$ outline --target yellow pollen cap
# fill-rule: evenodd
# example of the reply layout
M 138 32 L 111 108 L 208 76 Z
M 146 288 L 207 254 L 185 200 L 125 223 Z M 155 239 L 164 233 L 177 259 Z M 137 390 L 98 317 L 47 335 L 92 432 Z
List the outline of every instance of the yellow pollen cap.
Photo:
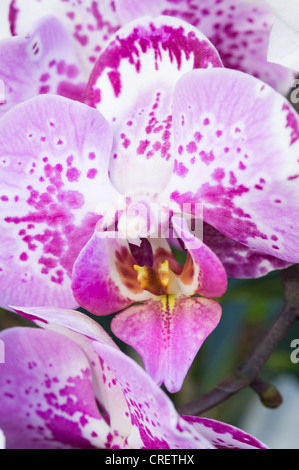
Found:
M 139 283 L 141 288 L 145 290 L 148 285 L 149 279 L 148 268 L 145 266 L 134 265 L 134 268 L 137 273 L 137 280 Z
M 170 272 L 169 267 L 169 261 L 166 259 L 165 261 L 160 263 L 158 269 L 158 275 L 161 283 L 164 288 L 167 288 L 169 283 Z

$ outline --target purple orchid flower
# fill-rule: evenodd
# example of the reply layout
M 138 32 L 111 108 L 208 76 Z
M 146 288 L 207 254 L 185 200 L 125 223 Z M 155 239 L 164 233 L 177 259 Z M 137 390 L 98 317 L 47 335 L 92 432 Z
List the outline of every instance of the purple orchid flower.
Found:
M 180 18 L 199 28 L 217 48 L 225 67 L 241 70 L 257 77 L 284 93 L 289 90 L 291 81 L 295 76 L 292 71 L 266 61 L 268 39 L 274 17 L 270 8 L 262 1 L 219 0 L 181 1 L 162 0 L 144 1 L 128 0 L 105 1 L 83 0 L 72 2 L 61 0 L 14 0 L 2 6 L 3 12 L 2 20 L 9 21 L 12 34 L 19 37 L 5 39 L 0 44 L 0 76 L 5 86 L 5 103 L 0 105 L 0 116 L 16 104 L 39 94 L 57 94 L 80 101 L 84 101 L 84 91 L 90 74 L 101 52 L 111 37 L 119 28 L 138 16 L 163 14 Z
M 275 19 L 274 15 L 266 1 L 261 0 L 145 0 L 141 2 L 137 0 L 116 0 L 117 12 L 122 24 L 126 23 L 144 15 L 156 16 L 160 14 L 172 16 L 187 21 L 202 31 L 217 49 L 225 67 L 242 71 L 254 76 L 260 79 L 282 93 L 286 93 L 289 89 L 294 73 L 290 70 L 267 62 L 267 53 L 270 31 Z M 280 4 L 280 8 L 283 9 L 282 4 L 279 0 L 268 0 L 268 3 Z M 280 64 L 294 68 L 289 64 Z
M 132 335 L 131 330 L 144 314 L 141 307 L 134 313 L 134 307 L 119 317 L 114 327 L 117 332 L 124 321 L 128 325 L 121 336 L 124 340 L 133 336 L 137 342 L 133 345 L 140 351 L 146 367 L 158 383 L 164 382 L 171 392 L 179 389 L 193 359 L 204 340 L 218 324 L 221 313 L 220 304 L 208 298 L 219 297 L 226 291 L 226 273 L 221 263 L 211 250 L 194 237 L 184 268 L 177 263 L 165 238 L 157 238 L 157 233 L 165 231 L 169 226 L 169 203 L 157 197 L 171 176 L 173 163 L 171 153 L 171 118 L 172 92 L 178 78 L 195 67 L 222 66 L 217 52 L 198 30 L 187 24 L 171 18 L 162 17 L 156 20 L 146 19 L 128 26 L 122 32 L 123 39 L 112 41 L 103 56 L 104 64 L 113 52 L 112 64 L 114 68 L 116 53 L 123 54 L 129 74 L 136 74 L 136 64 L 130 55 L 141 47 L 138 57 L 138 88 L 130 89 L 130 77 L 126 90 L 122 85 L 122 93 L 117 93 L 118 70 L 107 70 L 108 84 L 106 98 L 113 91 L 112 102 L 118 97 L 127 100 L 129 92 L 133 104 L 139 96 L 139 109 L 123 110 L 124 116 L 118 115 L 118 120 L 126 119 L 125 130 L 121 130 L 115 118 L 110 119 L 118 126 L 121 146 L 117 148 L 117 132 L 113 145 L 111 129 L 100 113 L 86 106 L 56 97 L 41 97 L 13 109 L 2 118 L 3 134 L 7 135 L 10 119 L 21 118 L 20 109 L 29 117 L 27 129 L 22 131 L 21 147 L 29 146 L 26 152 L 31 162 L 30 166 L 21 158 L 16 161 L 17 149 L 10 146 L 12 141 L 19 145 L 14 137 L 1 151 L 6 191 L 1 200 L 4 211 L 4 224 L 12 229 L 8 238 L 16 243 L 13 249 L 15 255 L 4 253 L 5 304 L 50 305 L 72 307 L 81 305 L 97 315 L 110 314 L 137 301 L 146 301 L 146 328 L 151 330 L 152 335 Z M 132 218 L 129 212 L 141 207 L 147 209 L 150 205 L 163 215 L 161 223 L 154 218 L 136 237 L 135 259 L 126 235 Z M 123 132 L 137 133 L 138 126 L 142 134 L 144 129 L 153 128 L 154 139 L 145 153 L 144 139 L 137 142 L 136 156 L 132 155 L 129 139 L 123 136 Z M 12 196 L 11 187 L 14 171 L 29 174 L 29 179 Z M 172 221 L 182 242 L 190 239 L 187 228 L 178 222 L 174 216 Z M 143 80 L 147 61 L 157 85 L 155 90 Z M 89 100 L 100 95 L 92 84 L 102 66 L 99 61 L 90 82 Z M 124 180 L 123 165 L 114 165 L 124 157 L 126 167 L 135 166 L 135 175 Z M 104 217 L 101 202 L 111 203 L 108 219 Z M 114 234 L 107 225 L 108 221 L 117 223 L 117 230 Z M 10 274 L 14 276 L 17 270 L 18 288 L 11 283 Z M 114 167 L 109 170 L 114 186 L 107 175 L 110 155 Z M 140 115 L 140 109 L 149 108 L 150 117 Z M 25 211 L 22 215 L 19 210 L 21 199 L 25 202 Z M 159 342 L 153 355 L 152 340 Z M 73 292 L 70 287 L 70 279 L 73 271 Z M 205 298 L 189 298 L 194 294 L 199 294 Z M 11 213 L 11 200 L 17 212 Z M 133 314 L 134 321 L 127 319 L 128 314 Z M 146 244 L 146 238 L 151 235 L 152 240 Z M 23 127 L 24 117 L 18 123 Z M 139 214 L 142 223 L 147 221 Z M 129 151 L 133 161 L 128 160 Z M 157 179 L 157 168 L 161 175 Z
M 37 22 L 31 30 L 30 34 L 2 40 L 0 44 L 0 77 L 4 84 L 4 102 L 0 104 L 0 116 L 4 115 L 7 111 L 16 105 L 39 94 L 57 94 L 79 101 L 83 101 L 86 84 L 88 79 L 83 72 L 68 35 L 58 19 L 54 17 L 45 17 Z
M 6 448 L 32 448 L 36 449 L 63 448 L 83 448 L 134 449 L 138 448 L 165 449 L 259 448 L 266 449 L 265 445 L 241 430 L 229 425 L 205 418 L 178 415 L 171 402 L 137 363 L 120 351 L 101 327 L 85 315 L 75 311 L 51 308 L 24 308 L 21 313 L 43 328 L 18 327 L 1 331 L 0 338 L 5 343 L 6 363 L 1 364 L 0 385 L 1 395 L 0 426 L 6 435 Z
M 0 105 L 0 115 L 2 115 L 15 105 L 39 94 L 56 94 L 80 101 L 84 100 L 84 92 L 89 76 L 100 51 L 107 40 L 120 26 L 111 1 L 83 1 L 77 2 L 75 7 L 64 1 L 36 1 L 27 3 L 17 2 L 13 0 L 7 13 L 7 19 L 10 23 L 11 34 L 19 36 L 2 40 L 0 44 L 0 76 L 5 86 L 5 102 Z
M 77 0 L 73 1 L 65 0 L 31 0 L 27 1 L 19 0 L 12 0 L 10 5 L 9 14 L 9 22 L 12 35 L 27 34 L 30 30 L 34 21 L 50 15 L 59 19 L 67 33 L 80 62 L 82 69 L 88 78 L 98 57 L 99 53 L 103 48 L 108 39 L 118 30 L 121 25 L 118 15 L 116 11 L 114 2 L 110 0 Z
M 266 58 L 269 34 L 274 21 L 274 16 L 270 8 L 264 0 L 193 0 L 155 0 L 151 1 L 125 0 L 104 0 L 99 1 L 91 0 L 83 0 L 72 2 L 61 0 L 13 0 L 11 3 L 9 17 L 12 34 L 26 34 L 30 29 L 33 21 L 47 15 L 53 15 L 60 19 L 67 31 L 75 49 L 85 70 L 90 72 L 98 57 L 100 51 L 111 36 L 118 28 L 139 17 L 147 15 L 154 16 L 162 15 L 173 16 L 183 20 L 197 27 L 208 37 L 218 50 L 225 67 L 240 70 L 255 76 L 283 92 L 288 91 L 292 72 L 279 66 L 268 63 Z
M 110 41 L 95 67 L 88 86 L 87 101 L 98 109 L 56 96 L 38 97 L 11 110 L 0 120 L 0 162 L 3 171 L 1 177 L 2 246 L 8 248 L 1 254 L 2 305 L 53 306 L 72 308 L 80 305 L 97 315 L 105 315 L 129 307 L 113 319 L 112 329 L 116 335 L 136 348 L 144 361 L 146 369 L 159 384 L 163 382 L 171 392 L 178 390 L 201 344 L 220 321 L 221 308 L 214 298 L 222 295 L 226 288 L 226 274 L 241 277 L 255 277 L 298 261 L 297 183 L 298 171 L 298 118 L 284 98 L 261 81 L 243 73 L 222 68 L 217 51 L 196 28 L 173 18 L 162 17 L 157 19 L 144 18 L 125 27 Z M 203 205 L 203 218 L 205 222 L 204 243 L 191 234 L 181 216 L 187 213 L 194 219 L 197 204 Z M 187 250 L 186 263 L 182 267 L 176 262 L 165 234 L 170 224 Z M 139 231 L 133 240 L 127 237 L 131 227 L 137 224 Z M 162 217 L 149 219 L 146 208 Z M 109 202 L 109 212 L 103 209 Z

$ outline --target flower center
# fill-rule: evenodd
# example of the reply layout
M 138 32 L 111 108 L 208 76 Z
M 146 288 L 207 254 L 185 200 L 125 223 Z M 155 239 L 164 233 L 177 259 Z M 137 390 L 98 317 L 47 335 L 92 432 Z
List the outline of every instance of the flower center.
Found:
M 163 262 L 160 262 L 157 269 L 148 266 L 144 266 L 134 265 L 134 268 L 137 273 L 137 280 L 140 286 L 144 290 L 146 290 L 155 295 L 163 295 L 168 293 L 168 291 L 170 276 L 169 262 L 166 258 Z

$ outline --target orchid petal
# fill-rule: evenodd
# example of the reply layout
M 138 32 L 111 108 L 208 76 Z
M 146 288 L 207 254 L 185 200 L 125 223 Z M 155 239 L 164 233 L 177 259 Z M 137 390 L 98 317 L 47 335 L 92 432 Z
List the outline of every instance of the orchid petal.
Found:
M 216 301 L 197 297 L 193 298 L 182 295 L 178 297 L 170 296 L 164 296 L 159 300 L 149 300 L 145 304 L 132 306 L 114 317 L 111 324 L 111 329 L 116 336 L 133 347 L 140 355 L 145 365 L 145 369 L 159 386 L 163 381 L 169 392 L 175 392 L 181 389 L 183 381 L 194 358 L 206 337 L 212 332 L 219 322 L 221 314 L 221 307 Z
M 9 12 L 10 8 L 11 0 L 2 0 L 1 3 L 0 27 L 0 39 L 7 38 L 11 36 L 9 20 Z
M 53 17 L 48 17 L 37 22 L 29 34 L 0 41 L 0 77 L 5 87 L 5 102 L 0 105 L 0 115 L 2 115 L 15 105 L 36 95 L 49 93 L 62 95 L 82 102 L 86 83 L 79 69 L 78 62 L 67 34 L 59 21 Z
M 299 9 L 297 0 L 285 0 L 283 3 L 279 0 L 266 0 L 269 5 L 276 15 L 285 23 L 295 30 L 299 32 Z
M 267 62 L 267 51 L 270 29 L 274 20 L 274 14 L 264 1 L 256 0 L 223 0 L 219 1 L 203 0 L 142 0 L 116 0 L 116 10 L 122 22 L 127 22 L 144 15 L 157 16 L 161 14 L 172 16 L 186 21 L 199 28 L 216 47 L 225 67 L 243 71 L 259 78 L 283 93 L 289 90 L 290 82 L 294 76 L 293 72 L 277 65 Z M 285 3 L 280 0 L 274 0 L 284 12 L 289 12 L 295 23 L 296 19 L 292 9 L 286 8 Z M 298 9 L 297 0 L 289 0 L 295 4 Z
M 118 349 L 114 342 L 100 325 L 86 315 L 76 311 L 64 309 L 56 309 L 52 307 L 40 307 L 36 308 L 16 307 L 15 310 L 20 314 L 42 328 L 56 332 L 64 335 L 79 345 L 88 358 L 90 367 L 93 385 L 93 390 L 96 398 L 109 417 L 109 422 L 112 429 L 117 429 L 119 433 L 126 436 L 130 433 L 131 425 L 128 414 L 128 408 L 121 389 L 115 381 L 114 373 L 110 371 L 105 362 L 99 359 L 93 348 L 93 342 L 95 341 L 107 344 L 111 347 Z M 117 407 L 114 406 L 117 401 Z
M 25 33 L 31 28 L 32 22 L 46 15 L 51 15 L 55 16 L 61 20 L 73 43 L 73 45 L 80 59 L 82 69 L 88 77 L 100 52 L 108 38 L 119 28 L 119 21 L 114 11 L 113 2 L 110 0 L 76 0 L 72 3 L 64 0 L 13 0 L 10 9 L 10 16 L 11 30 L 13 35 Z
M 203 212 L 204 220 L 228 237 L 244 244 L 252 249 L 291 262 L 299 262 L 298 245 L 299 214 L 297 201 L 299 196 L 298 178 L 299 174 L 298 152 L 299 144 L 299 119 L 285 98 L 257 79 L 237 71 L 222 69 L 213 69 L 205 71 L 195 70 L 186 74 L 180 80 L 175 90 L 174 105 L 174 120 L 175 146 L 177 157 L 174 173 L 167 190 L 172 200 L 181 205 L 185 202 L 200 203 L 204 206 Z M 234 93 L 229 92 L 233 87 Z
M 101 199 L 118 197 L 108 178 L 108 161 L 110 154 L 112 137 L 108 125 L 98 112 L 80 103 L 56 96 L 39 96 L 23 104 L 18 105 L 3 116 L 0 123 L 1 207 L 1 240 L 2 250 L 0 264 L 2 307 L 8 304 L 47 305 L 66 307 L 77 306 L 71 291 L 69 278 L 73 264 L 80 251 L 93 233 L 96 222 L 99 218 L 94 212 Z
M 249 248 L 243 244 L 229 238 L 218 231 L 208 224 L 204 224 L 203 233 L 203 241 L 215 254 L 221 261 L 228 277 L 237 278 L 255 278 L 266 275 L 269 272 L 279 269 L 283 269 L 289 266 L 291 264 L 269 255 L 264 254 Z
M 83 249 L 75 262 L 72 275 L 72 287 L 74 296 L 80 305 L 95 315 L 105 315 L 113 313 L 128 306 L 134 301 L 143 301 L 149 297 L 149 293 L 141 289 L 137 279 L 137 273 L 133 267 L 136 263 L 130 251 L 128 243 L 125 239 L 121 239 L 118 232 L 110 232 L 106 231 L 101 238 L 95 233 Z
M 219 259 L 213 251 L 205 244 L 200 240 L 192 235 L 189 231 L 187 225 L 186 220 L 176 217 L 172 217 L 172 224 L 179 237 L 184 243 L 187 250 L 192 259 L 193 264 L 189 269 L 185 268 L 185 269 L 180 277 L 182 281 L 181 285 L 185 287 L 181 291 L 186 295 L 199 294 L 204 297 L 220 297 L 225 293 L 227 286 L 227 278 L 225 270 Z
M 277 18 L 272 28 L 270 35 L 268 51 L 268 60 L 275 63 L 291 68 L 298 71 L 299 69 L 299 32 L 294 30 L 285 23 L 278 18 Z
M 209 441 L 218 449 L 265 449 L 269 448 L 265 444 L 242 430 L 231 425 L 214 420 L 206 418 L 190 416 L 182 416 L 186 421 L 193 426 L 195 430 Z
M 3 331 L 0 336 L 5 345 L 6 362 L 1 365 L 0 385 L 1 395 L 0 425 L 6 436 L 6 444 L 8 448 L 88 448 L 97 447 L 104 444 L 109 428 L 106 422 L 100 416 L 93 393 L 89 364 L 85 355 L 77 345 L 68 339 L 56 333 L 32 328 L 11 328 Z
M 171 156 L 171 115 L 173 90 L 178 78 L 187 71 L 199 67 L 222 66 L 217 51 L 199 31 L 186 23 L 167 17 L 152 18 L 144 17 L 122 28 L 110 42 L 96 64 L 90 78 L 86 93 L 88 104 L 97 108 L 111 124 L 115 138 L 110 167 L 111 180 L 120 193 L 136 196 L 136 194 L 156 194 L 164 188 L 170 178 L 173 164 Z
M 177 414 L 171 401 L 163 391 L 156 386 L 156 385 L 137 363 L 130 358 L 126 356 L 126 363 L 124 368 L 124 360 L 121 352 L 111 348 L 110 346 L 99 343 L 94 344 L 95 349 L 115 374 L 121 386 L 126 397 L 132 420 L 133 428 L 132 432 L 128 439 L 128 447 L 133 448 L 138 448 L 140 447 L 154 449 L 176 449 L 180 448 L 187 449 L 215 448 L 212 444 L 194 430 L 194 426 L 189 424 Z

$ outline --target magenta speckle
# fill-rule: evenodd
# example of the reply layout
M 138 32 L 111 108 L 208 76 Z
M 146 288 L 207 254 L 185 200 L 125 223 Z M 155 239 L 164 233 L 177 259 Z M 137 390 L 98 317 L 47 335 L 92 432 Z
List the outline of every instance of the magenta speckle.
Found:
M 139 145 L 137 149 L 137 154 L 141 155 L 145 153 L 146 148 L 149 146 L 150 142 L 147 140 L 143 140 L 145 141 L 140 141 Z
M 213 153 L 213 151 L 208 152 L 202 151 L 200 152 L 201 160 L 208 165 L 212 162 L 214 161 L 215 157 Z
M 220 168 L 219 168 L 215 169 L 215 170 L 212 175 L 213 179 L 214 179 L 219 182 L 225 177 L 225 173 L 224 169 Z
M 175 160 L 174 165 L 174 170 L 173 168 L 174 173 L 175 173 L 179 176 L 183 178 L 185 177 L 188 172 L 188 170 L 182 162 L 178 163 L 177 160 Z
M 50 86 L 46 85 L 42 86 L 39 89 L 39 93 L 41 94 L 45 94 L 49 93 L 50 89 Z
M 46 74 L 42 74 L 40 78 L 41 83 L 42 82 L 46 82 L 48 79 L 49 81 L 50 75 L 49 73 L 44 73 Z
M 66 173 L 66 176 L 69 182 L 73 182 L 78 181 L 81 173 L 80 172 L 77 168 L 73 167 L 71 168 L 69 168 Z
M 94 179 L 98 172 L 98 170 L 94 168 L 93 169 L 89 169 L 87 173 L 87 178 L 92 179 Z
M 195 132 L 194 137 L 196 142 L 198 143 L 200 142 L 202 138 L 202 134 L 199 132 Z
M 193 141 L 192 141 L 188 143 L 186 147 L 187 152 L 191 154 L 195 153 L 197 149 L 197 146 L 195 142 Z

